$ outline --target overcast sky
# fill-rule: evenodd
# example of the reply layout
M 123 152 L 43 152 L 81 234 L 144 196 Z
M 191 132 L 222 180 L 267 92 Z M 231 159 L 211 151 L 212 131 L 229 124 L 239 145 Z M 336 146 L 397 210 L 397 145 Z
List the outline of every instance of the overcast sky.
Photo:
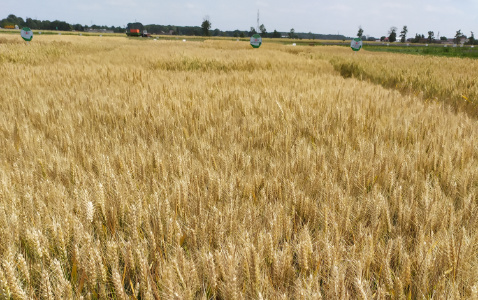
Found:
M 297 32 L 309 32 L 327 34 L 339 33 L 348 36 L 355 36 L 360 25 L 364 30 L 364 35 L 379 37 L 388 34 L 389 27 L 396 26 L 399 33 L 405 24 L 409 30 L 407 37 L 414 37 L 415 33 L 426 34 L 430 30 L 439 36 L 453 37 L 458 29 L 469 36 L 471 31 L 478 33 L 478 0 L 403 0 L 399 1 L 377 0 L 316 0 L 234 0 L 205 0 L 201 1 L 189 0 L 83 0 L 79 1 L 51 0 L 24 0 L 20 1 L 5 1 L 1 6 L 0 19 L 12 14 L 26 19 L 28 17 L 41 20 L 56 20 L 65 21 L 71 24 L 121 26 L 136 21 L 146 24 L 193 26 L 200 26 L 205 16 L 209 16 L 213 29 L 228 30 L 248 30 L 257 24 L 257 11 L 260 10 L 260 23 L 265 25 L 268 32 L 275 30 L 289 32 L 292 27 Z

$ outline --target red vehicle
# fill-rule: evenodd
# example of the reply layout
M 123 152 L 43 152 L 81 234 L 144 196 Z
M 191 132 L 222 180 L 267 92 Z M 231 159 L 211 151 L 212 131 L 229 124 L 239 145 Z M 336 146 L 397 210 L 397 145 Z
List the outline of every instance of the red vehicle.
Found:
M 126 35 L 129 36 L 146 37 L 150 37 L 151 35 L 146 32 L 148 31 L 144 30 L 144 26 L 140 23 L 128 23 L 128 25 L 126 31 Z
M 140 35 L 140 30 L 138 29 L 130 29 L 129 34 L 131 36 L 140 36 L 141 34 Z

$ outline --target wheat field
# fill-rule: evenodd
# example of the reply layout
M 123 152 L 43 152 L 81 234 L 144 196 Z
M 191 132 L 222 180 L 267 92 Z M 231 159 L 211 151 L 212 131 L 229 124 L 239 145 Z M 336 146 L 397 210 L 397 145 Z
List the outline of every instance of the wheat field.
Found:
M 478 299 L 478 124 L 473 104 L 456 110 L 452 97 L 476 95 L 478 61 L 361 52 L 339 47 L 297 47 L 267 43 L 254 50 L 247 42 L 215 41 L 195 42 L 138 40 L 116 37 L 36 36 L 28 46 L 18 36 L 0 35 L 0 299 Z M 384 73 L 381 61 L 408 70 L 416 84 L 394 88 L 375 79 L 383 75 L 383 82 L 405 73 L 391 69 Z M 445 64 L 457 90 L 435 80 Z M 347 64 L 366 72 L 367 78 L 343 72 Z M 434 101 L 423 91 L 435 81 Z M 468 94 L 459 89 L 462 83 L 468 84 Z

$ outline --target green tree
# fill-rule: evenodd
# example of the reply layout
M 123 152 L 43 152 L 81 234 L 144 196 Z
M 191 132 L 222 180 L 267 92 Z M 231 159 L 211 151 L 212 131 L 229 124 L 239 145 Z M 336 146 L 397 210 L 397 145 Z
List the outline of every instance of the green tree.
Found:
M 457 31 L 456 30 L 456 34 L 454 40 L 456 44 L 459 44 L 463 35 L 461 31 L 461 29 Z
M 76 24 L 72 26 L 73 28 L 73 30 L 78 31 L 84 31 L 84 27 L 83 26 L 79 24 Z M 115 31 L 114 29 L 113 31 Z
M 469 38 L 469 42 L 467 42 L 471 45 L 474 45 L 476 42 L 476 40 L 475 40 L 473 31 L 471 31 L 471 34 Z
M 202 31 L 204 36 L 208 36 L 210 35 L 209 31 L 211 27 L 211 23 L 209 19 L 209 16 L 205 16 L 201 25 Z
M 395 42 L 396 40 L 396 39 L 397 33 L 396 35 L 397 28 L 395 27 L 391 27 L 389 31 L 389 42 Z
M 32 29 L 39 29 L 39 25 L 37 21 L 38 20 L 34 20 L 30 18 L 27 18 L 25 23 L 25 27 L 26 26 Z
M 272 35 L 272 38 L 281 38 L 281 34 L 276 30 L 275 29 Z
M 412 43 L 419 43 L 420 39 L 421 39 L 421 35 L 417 33 L 416 32 L 415 38 L 412 39 Z
M 72 28 L 70 24 L 63 21 L 56 20 L 50 23 L 50 28 L 47 29 L 54 30 L 68 31 L 72 30 Z
M 261 34 L 264 38 L 267 34 L 267 31 L 264 25 L 265 24 L 261 24 L 259 28 L 260 32 L 261 30 Z
M 51 22 L 48 20 L 43 21 L 41 23 L 41 28 L 39 29 L 48 30 L 50 29 Z
M 257 32 L 255 28 L 251 26 L 250 28 L 249 35 L 250 37 L 255 34 L 257 33 Z
M 5 27 L 7 25 L 18 25 L 21 29 L 21 27 L 25 26 L 25 21 L 20 17 L 16 17 L 15 15 L 11 14 L 4 19 L 0 21 L 0 25 L 1 27 Z
M 428 31 L 428 38 L 427 38 L 429 43 L 432 43 L 435 38 L 434 36 L 434 32 L 432 31 Z
M 405 43 L 406 39 L 406 36 L 408 32 L 408 29 L 406 25 L 405 25 L 400 33 L 400 39 L 401 37 L 400 41 L 403 43 Z
M 291 28 L 289 33 L 288 34 L 290 39 L 292 39 L 296 38 L 295 31 L 295 29 L 293 28 Z
M 359 31 L 358 29 L 357 36 L 358 38 L 362 38 L 363 34 L 363 30 L 361 26 L 359 26 Z

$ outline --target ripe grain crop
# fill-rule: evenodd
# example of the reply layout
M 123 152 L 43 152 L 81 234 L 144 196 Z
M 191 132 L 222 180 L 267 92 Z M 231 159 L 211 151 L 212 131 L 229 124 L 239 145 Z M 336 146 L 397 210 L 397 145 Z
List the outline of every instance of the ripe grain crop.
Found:
M 432 56 L 417 56 L 409 54 L 400 55 L 383 53 L 367 52 L 363 51 L 356 57 L 345 54 L 345 49 L 321 49 L 325 56 L 343 76 L 359 78 L 389 88 L 393 88 L 406 93 L 412 93 L 427 101 L 441 102 L 449 106 L 456 112 L 465 112 L 478 119 L 478 60 L 470 58 L 452 58 Z
M 214 41 L 196 42 L 137 40 L 115 37 L 36 36 L 30 45 L 16 42 L 17 37 L 0 35 L 0 298 L 13 299 L 44 298 L 141 299 L 303 299 L 474 298 L 478 292 L 478 198 L 478 124 L 470 114 L 452 111 L 449 106 L 351 77 L 344 79 L 329 61 L 333 59 L 353 59 L 340 48 L 300 47 L 266 44 L 254 50 L 245 42 Z M 378 59 L 395 60 L 409 57 L 375 53 Z

